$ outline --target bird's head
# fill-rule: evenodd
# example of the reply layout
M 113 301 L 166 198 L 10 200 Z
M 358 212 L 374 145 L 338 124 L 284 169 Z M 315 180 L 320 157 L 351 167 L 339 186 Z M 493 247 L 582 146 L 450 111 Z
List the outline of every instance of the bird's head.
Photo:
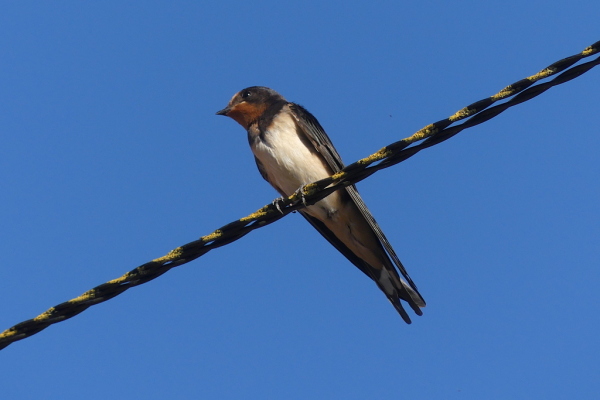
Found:
M 269 106 L 279 101 L 286 101 L 279 93 L 269 88 L 260 86 L 252 86 L 244 89 L 234 95 L 231 99 L 226 107 L 215 114 L 227 116 L 233 119 L 246 129 L 260 117 Z

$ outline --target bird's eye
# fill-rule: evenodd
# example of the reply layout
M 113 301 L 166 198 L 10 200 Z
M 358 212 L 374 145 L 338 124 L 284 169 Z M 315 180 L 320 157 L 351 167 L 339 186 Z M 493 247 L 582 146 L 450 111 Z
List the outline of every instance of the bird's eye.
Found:
M 249 90 L 244 90 L 241 94 L 242 99 L 248 99 L 246 98 L 250 97 L 251 93 Z

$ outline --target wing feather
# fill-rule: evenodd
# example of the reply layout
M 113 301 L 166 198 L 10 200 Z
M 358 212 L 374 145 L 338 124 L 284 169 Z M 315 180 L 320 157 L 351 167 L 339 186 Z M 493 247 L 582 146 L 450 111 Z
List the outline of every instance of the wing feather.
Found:
M 333 171 L 336 172 L 344 168 L 344 164 L 339 154 L 328 136 L 316 118 L 309 112 L 301 106 L 293 103 L 289 103 L 289 107 L 293 114 L 300 129 L 314 145 L 316 150 L 323 156 Z M 378 224 L 360 196 L 355 186 L 352 185 L 345 188 L 347 192 L 358 208 L 379 240 L 380 243 L 402 276 L 408 283 L 407 293 L 413 301 L 411 306 L 418 314 L 422 314 L 418 307 L 425 307 L 425 302 L 405 268 Z M 323 232 L 324 225 L 317 220 L 303 213 L 302 214 L 323 236 L 362 271 L 372 278 L 366 266 L 359 263 L 367 264 L 362 260 L 358 263 L 352 258 L 358 258 L 348 249 L 341 242 L 336 244 Z M 396 275 L 397 273 L 396 269 L 392 268 Z

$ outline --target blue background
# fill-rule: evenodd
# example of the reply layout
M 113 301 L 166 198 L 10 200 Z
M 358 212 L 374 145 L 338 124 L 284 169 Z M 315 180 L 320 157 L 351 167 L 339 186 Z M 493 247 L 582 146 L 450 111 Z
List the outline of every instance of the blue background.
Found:
M 598 259 L 600 227 L 599 146 L 600 71 L 596 69 L 360 183 L 358 188 L 428 302 L 424 315 L 406 326 L 374 285 L 296 214 L 76 316 L 0 352 L 0 384 L 3 398 L 286 399 L 328 398 L 351 399 L 600 399 Z M 205 6 L 198 2 L 37 2 L 3 2 L 0 14 L 0 182 L 0 251 L 3 257 L 0 284 L 0 331 L 12 326 L 267 204 L 277 195 L 258 175 L 242 128 L 231 120 L 213 115 L 239 90 L 250 85 L 266 85 L 308 108 L 323 125 L 348 164 L 524 77 L 599 40 L 597 1 L 563 2 L 522 1 L 320 2 L 227 1 Z

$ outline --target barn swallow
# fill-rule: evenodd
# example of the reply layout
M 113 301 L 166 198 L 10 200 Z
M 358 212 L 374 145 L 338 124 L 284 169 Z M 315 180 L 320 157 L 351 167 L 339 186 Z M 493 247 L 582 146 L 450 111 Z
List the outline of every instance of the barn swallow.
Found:
M 230 117 L 247 130 L 249 143 L 261 175 L 283 196 L 288 197 L 302 186 L 327 177 L 344 168 L 342 160 L 329 138 L 315 117 L 300 105 L 289 102 L 277 92 L 266 87 L 254 86 L 242 90 L 233 96 L 226 107 L 215 114 Z M 317 231 L 351 262 L 375 282 L 407 324 L 412 322 L 402 306 L 401 300 L 407 302 L 417 315 L 422 315 L 421 307 L 425 307 L 425 303 L 387 239 L 360 196 L 354 184 L 331 194 L 325 198 L 299 211 Z M 400 278 L 398 270 L 404 278 Z

